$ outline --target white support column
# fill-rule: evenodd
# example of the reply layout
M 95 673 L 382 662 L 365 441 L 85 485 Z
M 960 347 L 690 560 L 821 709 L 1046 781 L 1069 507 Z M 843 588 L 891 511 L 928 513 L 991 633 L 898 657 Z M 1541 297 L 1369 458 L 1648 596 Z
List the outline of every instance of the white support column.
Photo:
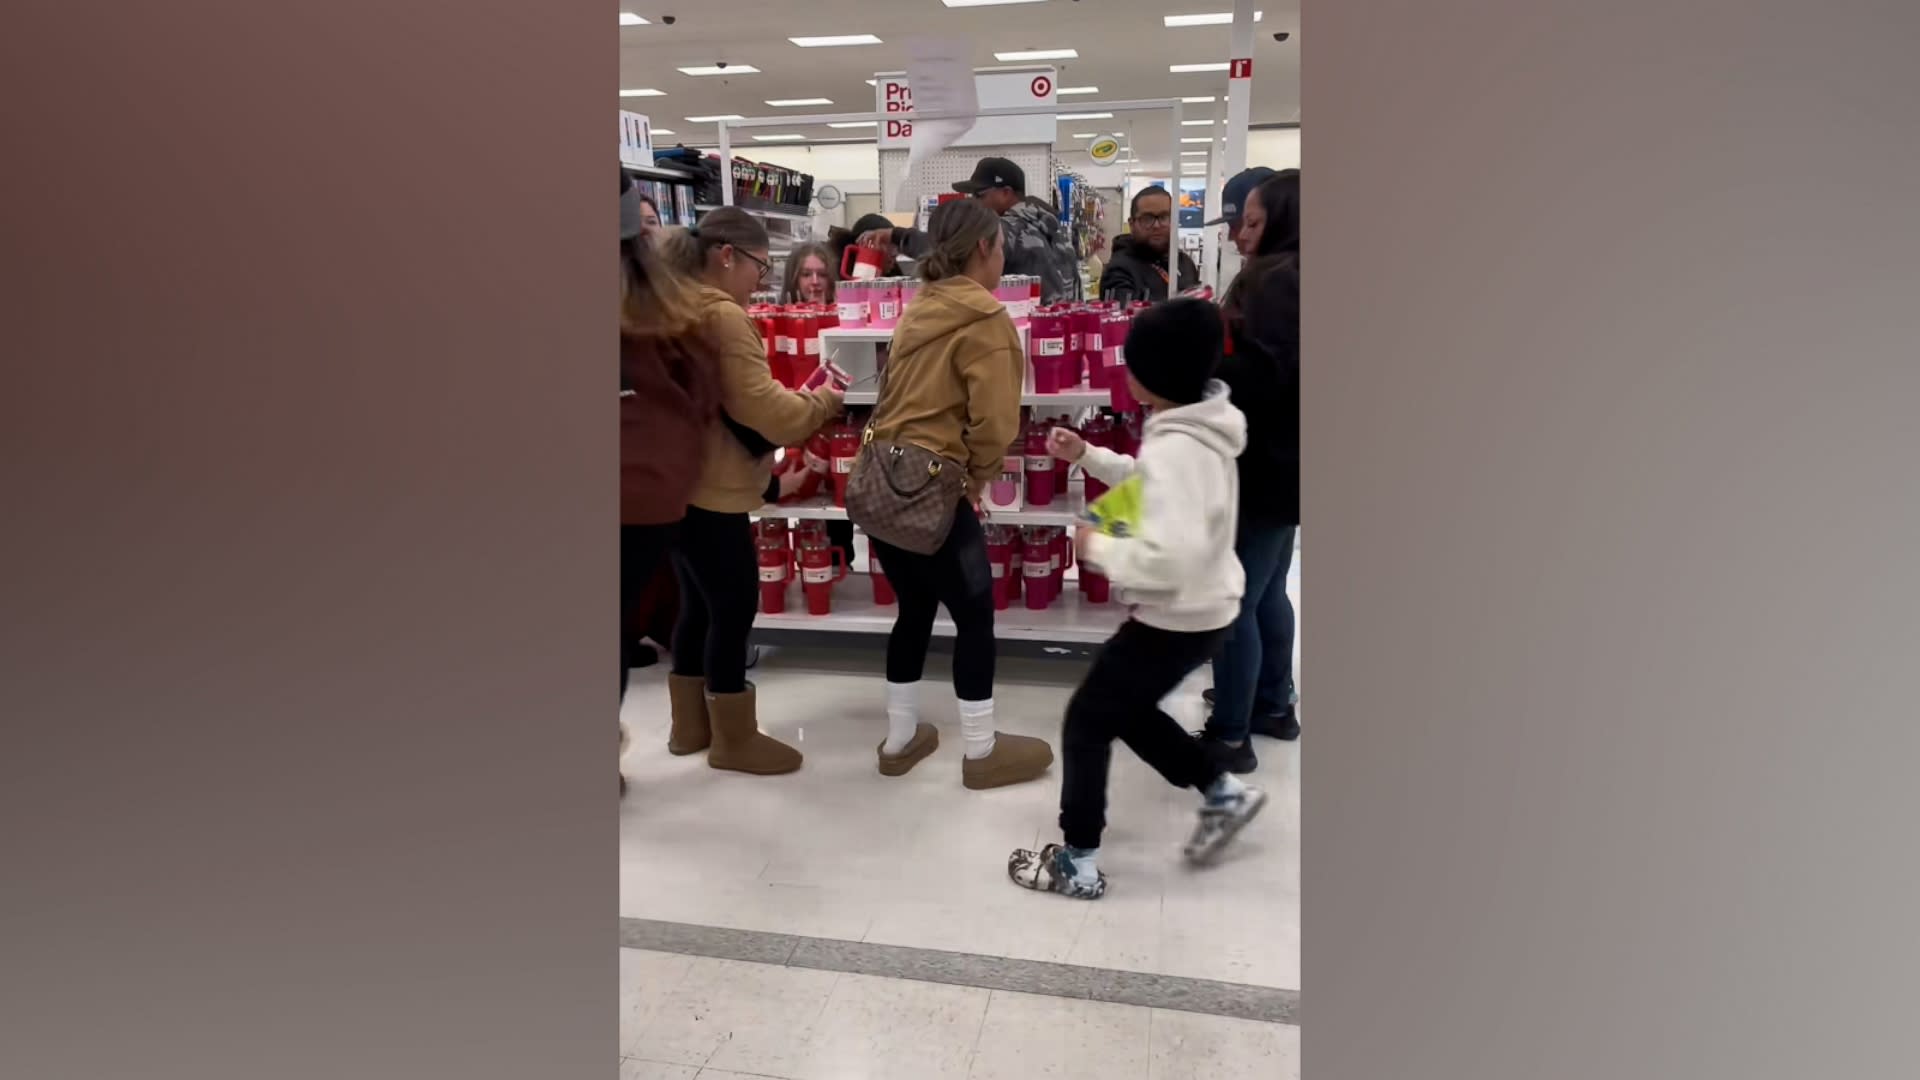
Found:
M 717 125 L 718 129 L 718 151 L 720 158 L 720 166 L 722 205 L 729 206 L 734 205 L 734 201 L 731 159 L 731 136 L 729 123 L 721 120 Z
M 1229 64 L 1245 63 L 1250 70 L 1230 69 L 1227 98 L 1227 116 L 1223 178 L 1230 178 L 1247 167 L 1247 140 L 1250 123 L 1252 81 L 1250 67 L 1254 52 L 1255 0 L 1235 0 L 1230 39 Z M 1237 250 L 1227 245 L 1222 253 L 1220 290 L 1225 290 L 1239 269 L 1240 261 Z
M 1209 111 L 1213 123 L 1209 129 L 1211 133 L 1207 147 L 1202 222 L 1212 220 L 1218 212 L 1224 180 L 1227 174 L 1223 171 L 1225 160 L 1223 137 L 1225 130 L 1224 101 L 1217 97 Z M 1201 278 L 1204 283 L 1215 288 L 1217 297 L 1221 287 L 1219 258 L 1224 245 L 1224 229 L 1218 226 L 1208 228 L 1202 226 Z

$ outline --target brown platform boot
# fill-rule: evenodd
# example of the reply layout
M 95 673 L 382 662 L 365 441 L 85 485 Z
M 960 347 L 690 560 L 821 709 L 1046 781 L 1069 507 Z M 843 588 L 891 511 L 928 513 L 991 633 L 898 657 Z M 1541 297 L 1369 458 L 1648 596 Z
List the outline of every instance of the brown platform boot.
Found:
M 756 688 L 749 682 L 744 692 L 734 694 L 707 694 L 707 701 L 713 736 L 708 762 L 711 767 L 761 775 L 788 774 L 800 768 L 803 758 L 801 752 L 760 732 L 757 727 Z
M 668 750 L 675 755 L 688 755 L 708 749 L 712 742 L 712 734 L 706 698 L 704 676 L 668 675 L 671 723 Z
M 980 790 L 1016 784 L 1040 778 L 1053 763 L 1053 753 L 1048 743 L 1038 738 L 995 732 L 994 748 L 985 757 L 963 759 L 963 785 L 969 789 Z

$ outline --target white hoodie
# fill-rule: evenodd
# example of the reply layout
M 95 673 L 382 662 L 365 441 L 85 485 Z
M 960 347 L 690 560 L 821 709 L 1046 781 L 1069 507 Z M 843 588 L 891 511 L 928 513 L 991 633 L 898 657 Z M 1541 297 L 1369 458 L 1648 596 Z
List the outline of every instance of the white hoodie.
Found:
M 1200 402 L 1155 412 L 1147 421 L 1138 459 L 1089 445 L 1079 463 L 1094 478 L 1115 486 L 1136 472 L 1141 478 L 1143 505 L 1137 531 L 1124 539 L 1100 533 L 1090 538 L 1082 558 L 1110 579 L 1139 622 L 1174 632 L 1206 632 L 1229 626 L 1238 615 L 1245 575 L 1235 553 L 1238 501 L 1237 458 L 1247 443 L 1245 416 L 1230 403 L 1226 385 L 1215 379 Z

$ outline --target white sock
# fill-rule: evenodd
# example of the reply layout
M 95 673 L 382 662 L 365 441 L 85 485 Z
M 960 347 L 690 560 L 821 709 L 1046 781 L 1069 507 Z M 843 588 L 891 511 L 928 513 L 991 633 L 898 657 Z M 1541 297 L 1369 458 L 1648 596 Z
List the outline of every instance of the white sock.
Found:
M 1069 847 L 1067 850 L 1074 869 L 1074 880 L 1082 884 L 1090 885 L 1098 881 L 1099 875 L 1096 863 L 1099 849 L 1077 849 Z
M 972 759 L 982 758 L 991 753 L 995 744 L 993 721 L 994 701 L 990 698 L 978 701 L 959 701 L 958 705 L 965 748 L 965 757 Z
M 889 681 L 887 685 L 887 700 L 888 734 L 882 748 L 883 752 L 892 755 L 902 752 L 913 738 L 917 728 L 918 683 L 897 683 Z
M 1231 773 L 1223 773 L 1205 793 L 1207 802 L 1217 804 L 1227 802 L 1243 794 L 1247 787 L 1238 777 Z

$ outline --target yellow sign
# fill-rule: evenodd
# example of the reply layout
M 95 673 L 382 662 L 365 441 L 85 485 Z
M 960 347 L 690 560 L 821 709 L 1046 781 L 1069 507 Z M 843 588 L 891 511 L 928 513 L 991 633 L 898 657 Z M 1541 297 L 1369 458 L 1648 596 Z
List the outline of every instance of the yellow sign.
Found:
M 1095 163 L 1104 165 L 1110 163 L 1116 159 L 1120 150 L 1118 141 L 1110 137 L 1103 137 L 1094 140 L 1087 149 L 1091 158 Z

